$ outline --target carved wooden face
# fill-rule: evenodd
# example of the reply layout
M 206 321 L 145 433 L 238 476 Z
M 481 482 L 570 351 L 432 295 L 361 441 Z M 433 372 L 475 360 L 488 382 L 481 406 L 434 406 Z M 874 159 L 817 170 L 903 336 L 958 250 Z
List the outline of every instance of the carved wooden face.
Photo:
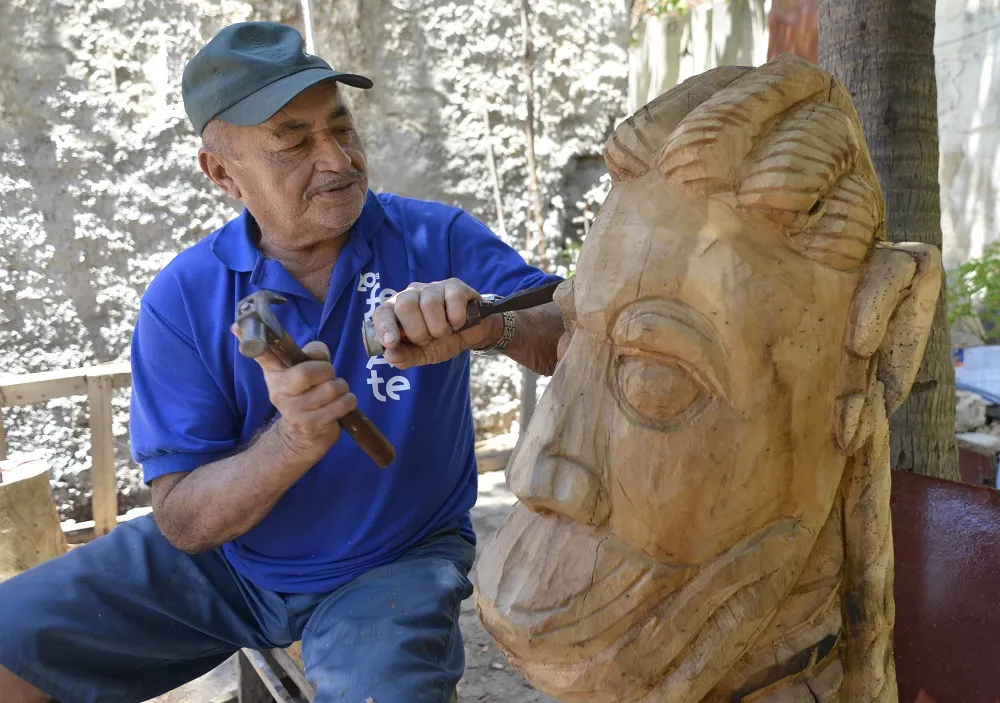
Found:
M 846 460 L 833 441 L 837 379 L 857 273 L 837 270 L 791 249 L 786 235 L 766 220 L 741 216 L 723 202 L 679 191 L 655 172 L 613 188 L 582 252 L 572 291 L 560 291 L 564 317 L 572 323 L 561 360 L 524 439 L 508 468 L 508 485 L 527 506 L 561 514 L 586 525 L 608 525 L 612 533 L 660 562 L 701 565 L 745 536 L 783 519 L 793 518 L 808 530 L 818 530 L 827 516 Z
M 484 547 L 473 574 L 481 620 L 506 654 L 534 685 L 566 703 L 651 703 L 728 700 L 732 692 L 715 689 L 791 600 L 809 558 L 838 573 L 839 566 L 812 552 L 823 526 L 840 525 L 833 510 L 848 460 L 904 397 L 920 363 L 940 285 L 939 254 L 931 247 L 875 243 L 884 233 L 884 204 L 848 93 L 827 74 L 800 59 L 785 55 L 759 69 L 720 68 L 675 88 L 620 125 L 604 153 L 615 183 L 581 251 L 576 276 L 560 286 L 556 296 L 567 325 L 556 370 L 507 468 L 507 483 L 521 501 Z M 825 530 L 824 549 L 843 558 L 838 530 Z M 760 657 L 777 657 L 765 640 Z

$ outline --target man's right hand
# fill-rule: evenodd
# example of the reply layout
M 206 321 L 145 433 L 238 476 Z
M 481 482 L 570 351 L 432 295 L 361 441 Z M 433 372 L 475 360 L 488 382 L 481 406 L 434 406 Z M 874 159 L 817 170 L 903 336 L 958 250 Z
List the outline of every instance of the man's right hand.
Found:
M 256 359 L 263 371 L 271 402 L 280 413 L 280 417 L 272 428 L 282 440 L 289 453 L 296 458 L 317 461 L 339 440 L 341 430 L 338 420 L 357 407 L 357 398 L 349 389 L 346 380 L 336 377 L 328 347 L 321 342 L 308 342 L 302 351 L 313 360 L 286 368 L 270 351 Z M 238 328 L 234 325 L 234 334 L 238 335 Z

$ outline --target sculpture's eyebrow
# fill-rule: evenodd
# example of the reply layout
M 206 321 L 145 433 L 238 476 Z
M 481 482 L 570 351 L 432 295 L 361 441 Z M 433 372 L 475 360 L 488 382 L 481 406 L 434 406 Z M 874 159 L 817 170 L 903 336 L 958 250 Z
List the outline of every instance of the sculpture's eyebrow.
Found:
M 656 357 L 675 359 L 693 367 L 713 387 L 713 391 L 727 400 L 732 397 L 726 351 L 721 341 L 709 322 L 692 308 L 676 300 L 664 299 L 639 300 L 621 309 L 611 326 L 610 335 L 614 344 L 621 349 L 638 351 Z

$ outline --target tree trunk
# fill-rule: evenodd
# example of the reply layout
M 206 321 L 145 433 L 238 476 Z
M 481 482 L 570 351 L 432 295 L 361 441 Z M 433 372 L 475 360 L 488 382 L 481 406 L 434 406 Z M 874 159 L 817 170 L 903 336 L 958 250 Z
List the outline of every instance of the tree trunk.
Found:
M 819 7 L 819 63 L 845 83 L 853 97 L 877 173 L 886 198 L 888 235 L 892 241 L 917 241 L 941 247 L 937 98 L 933 46 L 935 23 L 935 0 L 821 0 Z M 955 409 L 954 368 L 951 362 L 944 283 L 923 362 L 908 399 L 891 418 L 891 467 L 959 481 L 954 425 Z
M 0 461 L 0 582 L 65 553 L 67 545 L 51 490 L 47 463 L 40 460 L 19 461 Z

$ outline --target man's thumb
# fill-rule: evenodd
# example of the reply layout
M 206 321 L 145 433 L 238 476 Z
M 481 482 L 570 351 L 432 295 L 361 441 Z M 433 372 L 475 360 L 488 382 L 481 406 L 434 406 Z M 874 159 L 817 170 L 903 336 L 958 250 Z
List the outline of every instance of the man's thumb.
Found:
M 318 341 L 311 341 L 304 345 L 302 349 L 305 354 L 311 358 L 316 360 L 331 361 L 331 356 L 329 348 L 325 343 Z

